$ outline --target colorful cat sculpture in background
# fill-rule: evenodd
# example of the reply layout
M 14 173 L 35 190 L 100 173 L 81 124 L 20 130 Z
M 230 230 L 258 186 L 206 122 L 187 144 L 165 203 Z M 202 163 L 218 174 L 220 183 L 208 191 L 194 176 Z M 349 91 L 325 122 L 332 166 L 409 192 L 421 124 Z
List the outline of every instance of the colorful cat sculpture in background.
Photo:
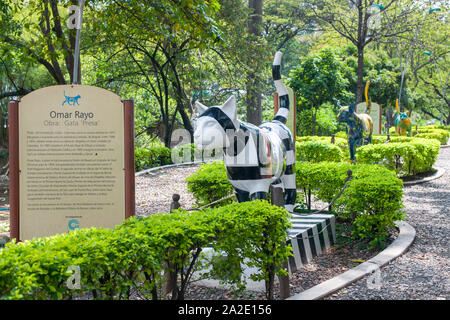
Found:
M 407 133 L 409 137 L 411 134 L 411 122 L 409 117 L 411 113 L 411 109 L 406 112 L 400 112 L 398 101 L 398 98 L 396 101 L 396 108 L 397 114 L 394 125 L 395 125 L 395 130 L 397 134 L 401 136 L 405 136 L 406 134 Z
M 367 108 L 365 113 L 359 114 L 355 113 L 356 107 L 356 103 L 353 103 L 349 106 L 345 106 L 340 108 L 337 118 L 339 122 L 344 122 L 347 126 L 347 133 L 350 156 L 350 161 L 355 164 L 356 160 L 356 148 L 361 146 L 372 142 L 373 123 L 372 119 L 369 114 L 371 109 L 371 101 L 368 96 L 369 81 L 366 85 L 365 93 Z

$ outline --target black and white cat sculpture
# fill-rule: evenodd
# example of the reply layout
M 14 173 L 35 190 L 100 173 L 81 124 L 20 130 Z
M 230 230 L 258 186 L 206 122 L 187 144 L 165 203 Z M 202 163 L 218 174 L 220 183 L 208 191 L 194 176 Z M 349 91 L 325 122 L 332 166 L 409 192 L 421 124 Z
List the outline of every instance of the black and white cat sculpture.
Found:
M 289 212 L 293 211 L 296 199 L 295 161 L 294 144 L 292 135 L 286 124 L 289 112 L 289 98 L 286 87 L 281 79 L 280 68 L 282 53 L 278 51 L 274 57 L 273 68 L 273 78 L 277 92 L 280 98 L 280 108 L 273 120 L 262 124 L 258 127 L 249 123 L 242 122 L 237 118 L 236 99 L 232 95 L 222 106 L 207 107 L 197 101 L 195 105 L 200 114 L 195 124 L 194 142 L 200 150 L 224 149 L 224 161 L 229 180 L 235 190 L 238 201 L 243 202 L 258 199 L 267 199 L 267 194 L 271 185 L 283 188 L 284 194 L 285 207 Z

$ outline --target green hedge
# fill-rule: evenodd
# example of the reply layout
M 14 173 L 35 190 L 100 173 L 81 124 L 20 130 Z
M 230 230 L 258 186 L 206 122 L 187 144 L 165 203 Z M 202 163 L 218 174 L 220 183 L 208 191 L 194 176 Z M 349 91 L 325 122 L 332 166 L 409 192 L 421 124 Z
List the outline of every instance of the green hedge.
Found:
M 418 132 L 414 137 L 418 138 L 431 139 L 435 139 L 439 141 L 441 145 L 446 145 L 450 136 L 450 132 L 446 130 L 440 129 L 418 129 L 419 134 Z
M 441 125 L 431 125 L 429 126 L 422 126 L 417 128 L 418 135 L 415 129 L 416 128 L 412 128 L 412 133 L 415 138 L 431 139 L 435 139 L 440 141 L 441 145 L 446 145 L 450 136 L 450 127 Z M 391 127 L 389 130 L 391 136 L 398 136 L 395 132 L 395 127 Z
M 319 162 L 324 161 L 337 162 L 341 162 L 343 159 L 343 153 L 340 148 L 336 145 L 330 143 L 318 141 L 307 141 L 303 142 L 296 142 L 296 160 L 302 162 L 306 161 L 311 162 Z
M 169 273 L 172 279 L 178 279 L 172 293 L 172 299 L 183 299 L 187 287 L 195 265 L 199 274 L 209 275 L 213 269 L 215 275 L 227 274 L 228 278 L 224 282 L 243 288 L 246 280 L 239 277 L 244 260 L 247 265 L 257 269 L 250 277 L 255 280 L 267 280 L 267 297 L 273 297 L 273 281 L 275 274 L 286 274 L 281 268 L 282 263 L 291 255 L 291 246 L 285 246 L 286 230 L 290 227 L 289 214 L 285 209 L 270 205 L 265 201 L 260 200 L 241 204 L 234 204 L 220 208 L 193 212 L 178 210 L 170 214 L 157 214 L 144 218 L 131 218 L 113 229 L 81 229 L 51 237 L 35 239 L 21 243 L 8 243 L 4 249 L 0 251 L 0 299 L 71 299 L 79 295 L 91 294 L 93 299 L 129 299 L 131 289 L 138 290 L 144 298 L 153 299 L 165 298 L 158 294 L 162 285 L 161 273 L 164 265 L 169 266 Z M 80 288 L 71 289 L 66 285 L 72 273 L 67 270 L 71 266 L 78 266 L 80 271 Z M 212 246 L 216 252 L 225 254 L 228 259 L 200 259 L 202 248 Z M 230 269 L 234 271 L 230 277 Z
M 439 142 L 436 140 L 430 139 L 408 138 L 412 140 L 405 142 L 396 142 L 381 144 L 374 144 L 363 146 L 358 149 L 357 155 L 359 163 L 374 164 L 379 164 L 385 167 L 396 171 L 399 176 L 406 176 L 429 171 L 436 160 L 439 153 Z
M 229 182 L 223 161 L 217 161 L 213 162 L 202 164 L 196 172 L 192 174 L 186 179 L 188 191 L 192 193 L 197 205 L 200 206 L 206 205 L 229 195 L 233 194 L 234 190 L 232 186 Z M 234 199 L 228 199 L 214 205 L 216 207 L 231 203 Z
M 171 156 L 171 149 L 161 146 L 154 146 L 156 147 L 144 148 L 135 148 L 135 170 L 138 171 L 154 167 L 170 164 L 172 163 Z
M 296 167 L 297 188 L 304 190 L 306 196 L 310 192 L 319 200 L 330 203 L 339 192 L 344 184 L 348 170 L 353 170 L 353 177 L 348 186 L 333 206 L 333 210 L 341 217 L 352 221 L 352 238 L 357 239 L 370 239 L 370 244 L 374 246 L 382 244 L 387 240 L 388 228 L 393 226 L 395 221 L 403 218 L 402 207 L 402 181 L 391 171 L 377 165 L 365 165 L 361 164 L 353 165 L 346 163 L 320 162 L 322 163 L 299 163 Z
M 422 126 L 418 127 L 418 130 L 423 129 L 441 129 L 445 130 L 450 131 L 450 126 L 440 125 L 435 124 L 435 125 Z
M 401 219 L 402 197 L 402 181 L 396 177 L 395 173 L 381 166 L 364 164 L 352 165 L 346 162 L 321 162 L 317 163 L 299 162 L 296 165 L 296 174 L 297 188 L 304 191 L 305 196 L 310 192 L 319 200 L 330 203 L 340 190 L 347 176 L 347 171 L 352 169 L 354 178 L 344 193 L 336 202 L 333 208 L 341 217 L 351 219 L 354 225 L 353 238 L 358 239 L 371 239 L 371 244 L 375 245 L 385 240 L 387 235 L 387 228 L 393 225 L 393 221 Z M 228 182 L 224 165 L 221 162 L 202 164 L 202 173 L 194 179 L 195 189 L 190 189 L 195 198 L 201 198 L 206 204 L 233 193 L 232 185 Z M 189 179 L 197 174 L 194 173 Z

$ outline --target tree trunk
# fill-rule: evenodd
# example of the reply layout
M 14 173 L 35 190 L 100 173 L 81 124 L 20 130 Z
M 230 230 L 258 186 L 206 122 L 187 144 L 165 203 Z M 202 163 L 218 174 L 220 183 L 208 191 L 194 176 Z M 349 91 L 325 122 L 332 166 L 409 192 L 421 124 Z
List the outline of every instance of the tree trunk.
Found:
M 247 85 L 247 92 L 246 101 L 247 109 L 246 107 L 247 117 L 247 122 L 251 123 L 258 126 L 262 123 L 262 115 L 261 100 L 261 96 L 256 88 L 256 84 L 254 80 L 251 75 L 247 76 L 250 78 Z
M 187 113 L 185 108 L 184 105 L 181 104 L 178 110 L 182 118 L 184 128 L 189 131 L 192 143 L 194 141 L 193 139 L 193 135 L 194 131 L 192 126 L 191 121 L 188 114 Z
M 247 75 L 247 84 L 246 88 L 247 92 L 246 100 L 247 108 L 247 121 L 255 125 L 260 125 L 262 121 L 261 95 L 258 89 L 258 82 L 259 80 L 255 72 L 249 72 Z M 255 42 L 260 35 L 262 28 L 262 8 L 263 0 L 249 0 L 249 8 L 250 10 L 248 26 L 248 33 L 252 38 L 253 35 Z M 258 69 L 258 62 L 253 60 L 250 62 L 251 69 L 256 70 Z
M 356 103 L 359 103 L 363 101 L 364 83 L 364 77 L 363 79 L 364 73 L 364 47 L 360 46 L 358 46 L 358 57 L 357 76 L 356 97 Z

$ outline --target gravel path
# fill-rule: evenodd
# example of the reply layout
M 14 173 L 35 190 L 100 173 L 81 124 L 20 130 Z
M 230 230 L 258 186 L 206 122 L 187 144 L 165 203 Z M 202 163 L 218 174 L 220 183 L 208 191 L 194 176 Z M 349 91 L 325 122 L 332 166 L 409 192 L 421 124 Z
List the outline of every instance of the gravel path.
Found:
M 381 287 L 377 289 L 369 289 L 367 285 L 368 276 L 326 298 L 327 300 L 369 299 L 410 300 L 448 300 L 450 296 L 449 258 L 450 188 L 450 148 L 441 149 L 435 166 L 447 169 L 446 173 L 439 179 L 426 183 L 412 186 L 404 187 L 404 203 L 407 216 L 405 220 L 416 229 L 416 238 L 408 252 L 381 269 Z
M 166 212 L 170 206 L 172 193 L 177 193 L 181 195 L 180 205 L 184 208 L 190 208 L 195 206 L 192 195 L 187 190 L 185 179 L 198 169 L 198 165 L 188 167 L 178 167 L 161 170 L 154 173 L 136 177 L 136 209 L 137 215 L 146 216 L 153 213 Z M 367 260 L 379 252 L 359 247 L 360 243 L 356 243 L 352 241 L 346 241 L 330 248 L 323 254 L 316 257 L 309 263 L 290 275 L 291 295 L 296 294 L 327 280 L 356 266 L 361 262 Z M 192 284 L 188 288 L 185 298 L 194 300 L 205 299 L 219 300 L 238 299 L 265 299 L 263 292 L 246 291 L 236 297 L 231 290 L 212 288 Z M 322 208 L 325 203 L 313 201 L 314 208 Z M 275 299 L 279 299 L 279 289 L 277 284 L 274 291 Z M 349 236 L 349 231 L 341 230 L 343 232 Z M 392 230 L 392 235 L 396 236 L 396 231 Z
M 172 195 L 176 193 L 181 195 L 180 202 L 181 207 L 187 209 L 194 207 L 194 200 L 191 194 L 187 190 L 187 185 L 184 180 L 199 168 L 197 164 L 192 166 L 175 167 L 161 170 L 140 176 L 137 176 L 135 180 L 136 192 L 136 215 L 141 216 L 147 216 L 151 214 L 163 212 L 168 212 L 172 199 Z

